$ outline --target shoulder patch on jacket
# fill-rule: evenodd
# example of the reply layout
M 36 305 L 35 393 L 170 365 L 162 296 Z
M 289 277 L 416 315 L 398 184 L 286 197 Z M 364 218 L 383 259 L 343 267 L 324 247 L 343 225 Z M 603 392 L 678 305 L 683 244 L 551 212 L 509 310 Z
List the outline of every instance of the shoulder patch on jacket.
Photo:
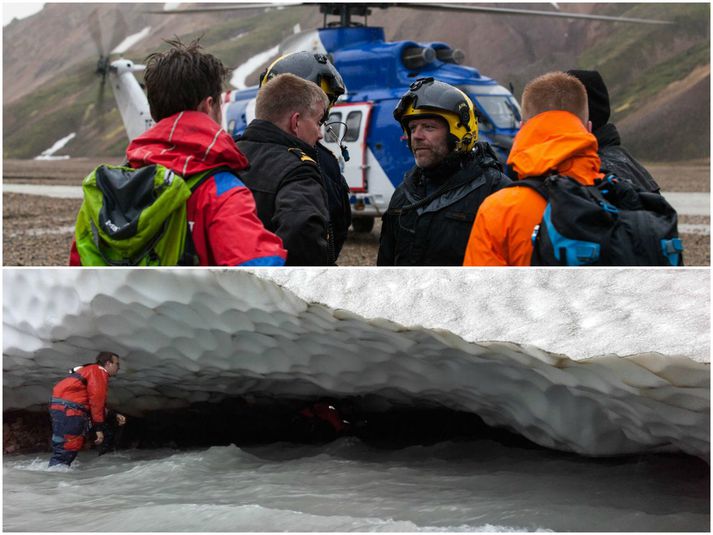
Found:
M 245 187 L 245 185 L 237 176 L 232 173 L 227 171 L 222 171 L 213 176 L 216 186 L 216 196 L 219 196 L 237 187 Z
M 306 154 L 301 149 L 297 148 L 289 148 L 288 151 L 296 155 L 301 161 L 305 162 L 309 162 L 315 165 L 316 166 L 318 165 L 316 161 L 312 158 Z

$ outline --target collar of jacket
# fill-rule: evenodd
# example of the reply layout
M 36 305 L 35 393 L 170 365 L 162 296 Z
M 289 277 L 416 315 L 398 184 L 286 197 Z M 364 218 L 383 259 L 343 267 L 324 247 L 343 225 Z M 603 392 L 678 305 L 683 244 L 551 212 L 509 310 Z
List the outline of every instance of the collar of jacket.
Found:
M 610 146 L 617 146 L 621 145 L 621 139 L 615 124 L 607 123 L 592 133 L 597 137 L 599 149 L 601 149 Z
M 300 139 L 284 131 L 273 123 L 265 120 L 254 119 L 248 126 L 240 140 L 262 143 L 272 143 L 282 145 L 291 148 L 297 148 L 301 150 L 316 161 L 317 159 L 317 152 L 315 147 L 309 145 Z
M 426 189 L 425 180 L 431 183 L 430 191 L 435 191 L 458 174 L 461 170 L 466 168 L 473 159 L 471 154 L 465 157 L 461 154 L 451 153 L 434 168 L 423 169 L 415 165 L 405 178 L 405 187 L 411 194 L 417 197 L 426 197 Z
M 102 366 L 98 364 L 84 364 L 86 365 L 81 365 L 74 367 L 71 369 L 71 373 L 77 373 L 80 369 L 85 368 L 91 366 L 96 366 L 101 370 L 108 374 L 108 371 Z
M 439 184 L 427 196 L 424 188 L 415 186 L 412 180 L 405 181 L 404 188 L 404 194 L 412 210 L 414 207 L 419 215 L 430 212 L 439 211 L 455 203 L 486 183 L 486 176 L 485 171 L 473 154 L 469 154 L 467 157 L 459 156 L 460 164 L 455 173 Z M 409 208 L 403 206 L 404 210 Z
M 595 179 L 603 176 L 600 172 L 600 159 L 597 153 L 598 145 L 596 137 L 588 132 L 577 116 L 566 111 L 549 111 L 537 115 L 526 122 L 515 138 L 508 161 L 520 178 L 542 176 L 554 171 L 559 174 L 569 176 L 584 184 L 593 184 Z

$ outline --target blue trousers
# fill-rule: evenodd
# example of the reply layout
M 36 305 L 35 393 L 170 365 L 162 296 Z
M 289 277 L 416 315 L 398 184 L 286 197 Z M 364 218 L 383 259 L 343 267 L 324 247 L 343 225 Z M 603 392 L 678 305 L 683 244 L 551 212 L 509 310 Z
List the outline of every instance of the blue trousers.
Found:
M 85 436 L 89 428 L 90 422 L 89 416 L 82 411 L 67 407 L 52 404 L 49 411 L 52 423 L 52 456 L 49 462 L 49 466 L 61 464 L 69 466 L 83 447 Z

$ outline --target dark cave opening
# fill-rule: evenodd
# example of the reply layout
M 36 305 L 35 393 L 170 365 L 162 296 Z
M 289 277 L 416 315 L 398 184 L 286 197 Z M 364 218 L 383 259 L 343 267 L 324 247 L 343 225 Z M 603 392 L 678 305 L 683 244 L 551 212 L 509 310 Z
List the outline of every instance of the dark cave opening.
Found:
M 202 403 L 180 410 L 156 411 L 126 424 L 117 441 L 117 447 L 129 445 L 152 448 L 168 446 L 186 448 L 233 444 L 243 446 L 281 442 L 310 443 L 326 443 L 344 436 L 353 436 L 375 447 L 396 448 L 419 444 L 427 445 L 450 440 L 467 440 L 487 438 L 508 444 L 529 447 L 540 448 L 523 437 L 503 429 L 490 427 L 476 414 L 439 407 L 393 407 L 387 410 L 364 409 L 356 398 L 306 400 L 286 399 L 273 400 L 269 403 L 248 403 L 242 398 L 224 400 L 216 404 Z
M 138 416 L 128 415 L 125 426 L 108 425 L 104 450 L 173 448 L 186 449 L 234 444 L 239 447 L 284 442 L 320 444 L 345 436 L 353 436 L 369 445 L 380 448 L 399 448 L 414 445 L 429 445 L 445 441 L 491 439 L 507 445 L 529 448 L 542 448 L 523 437 L 506 429 L 489 427 L 478 415 L 431 404 L 425 406 L 405 405 L 375 408 L 373 399 L 365 401 L 361 397 L 304 399 L 239 397 L 225 399 L 216 403 L 196 403 L 184 408 L 154 411 Z M 43 412 L 5 411 L 3 441 L 5 453 L 49 451 L 51 428 L 48 414 Z M 91 435 L 86 442 L 93 448 Z M 109 418 L 107 424 L 115 424 L 115 419 Z

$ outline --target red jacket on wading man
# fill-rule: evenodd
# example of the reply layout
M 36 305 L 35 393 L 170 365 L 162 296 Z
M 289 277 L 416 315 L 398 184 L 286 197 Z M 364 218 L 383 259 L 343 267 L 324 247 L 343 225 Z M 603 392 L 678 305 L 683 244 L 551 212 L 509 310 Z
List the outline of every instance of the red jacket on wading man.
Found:
M 69 466 L 83 446 L 87 432 L 92 428 L 96 431 L 97 437 L 96 444 L 101 444 L 104 438 L 104 431 L 108 385 L 109 378 L 117 374 L 120 367 L 119 356 L 109 352 L 98 353 L 95 364 L 87 364 L 73 368 L 68 375 L 54 386 L 49 406 L 52 423 L 52 442 L 53 452 L 49 465 L 63 464 Z M 124 415 L 116 415 L 117 423 L 122 426 L 125 421 Z

